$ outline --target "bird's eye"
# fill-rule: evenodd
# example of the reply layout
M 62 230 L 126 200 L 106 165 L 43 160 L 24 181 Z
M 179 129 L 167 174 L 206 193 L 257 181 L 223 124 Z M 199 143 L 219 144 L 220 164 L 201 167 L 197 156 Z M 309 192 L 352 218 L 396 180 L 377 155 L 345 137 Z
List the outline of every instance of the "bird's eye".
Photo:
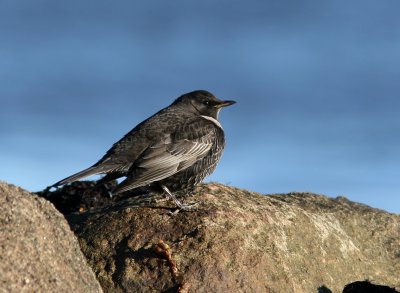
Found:
M 203 104 L 204 105 L 209 106 L 210 104 L 210 102 L 206 100 L 202 102 Z

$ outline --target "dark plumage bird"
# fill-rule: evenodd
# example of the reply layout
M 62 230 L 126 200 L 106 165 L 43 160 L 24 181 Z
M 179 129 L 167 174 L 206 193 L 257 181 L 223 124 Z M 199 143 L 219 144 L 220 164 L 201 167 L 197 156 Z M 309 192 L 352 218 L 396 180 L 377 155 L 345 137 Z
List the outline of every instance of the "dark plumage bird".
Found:
M 104 183 L 122 177 L 126 177 L 112 193 L 117 194 L 137 188 L 146 186 L 154 189 L 163 190 L 171 197 L 180 208 L 184 206 L 174 197 L 173 192 L 182 191 L 189 192 L 207 176 L 213 172 L 219 160 L 224 149 L 225 143 L 224 131 L 218 119 L 219 112 L 224 107 L 234 104 L 236 101 L 223 101 L 206 91 L 200 90 L 185 94 L 176 99 L 171 105 L 161 110 L 138 125 L 112 146 L 103 157 L 95 165 L 62 180 L 52 186 L 57 186 L 73 182 L 94 174 L 107 174 L 98 183 Z

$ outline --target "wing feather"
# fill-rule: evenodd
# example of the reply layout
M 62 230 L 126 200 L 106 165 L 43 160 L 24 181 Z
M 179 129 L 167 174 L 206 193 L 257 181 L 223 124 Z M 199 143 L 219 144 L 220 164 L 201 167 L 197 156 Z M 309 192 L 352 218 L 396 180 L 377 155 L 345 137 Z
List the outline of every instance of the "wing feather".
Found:
M 115 193 L 120 193 L 141 186 L 147 185 L 153 182 L 161 180 L 173 175 L 189 167 L 202 158 L 207 155 L 213 144 L 215 132 L 211 131 L 207 131 L 206 133 L 195 138 L 191 139 L 186 138 L 174 139 L 171 134 L 167 135 L 160 141 L 149 146 L 142 154 L 135 163 L 135 168 L 133 173 L 128 176 L 126 180 L 122 182 Z

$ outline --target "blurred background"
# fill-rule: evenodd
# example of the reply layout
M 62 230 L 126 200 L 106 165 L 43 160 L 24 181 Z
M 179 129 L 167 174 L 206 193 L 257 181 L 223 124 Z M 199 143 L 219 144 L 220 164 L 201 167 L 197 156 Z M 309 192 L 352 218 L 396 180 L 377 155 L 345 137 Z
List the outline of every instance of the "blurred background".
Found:
M 31 191 L 37 191 L 93 164 L 119 139 L 139 122 L 166 106 L 183 93 L 198 89 L 205 89 L 224 99 L 234 99 L 239 103 L 223 110 L 220 117 L 227 136 L 227 148 L 215 173 L 207 179 L 263 193 L 284 193 L 294 191 L 308 191 L 336 197 L 342 195 L 349 199 L 400 214 L 400 97 L 400 1 L 343 0 L 331 1 L 264 0 L 260 1 L 209 0 L 197 1 L 101 1 L 1 0 L 0 8 L 0 179 L 23 187 Z

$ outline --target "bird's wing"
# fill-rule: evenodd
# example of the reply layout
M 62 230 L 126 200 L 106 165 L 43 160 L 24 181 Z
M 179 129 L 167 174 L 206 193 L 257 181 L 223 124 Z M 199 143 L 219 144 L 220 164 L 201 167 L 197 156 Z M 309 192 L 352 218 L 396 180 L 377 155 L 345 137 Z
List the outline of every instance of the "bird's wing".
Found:
M 134 169 L 127 179 L 121 183 L 115 193 L 119 193 L 155 182 L 161 180 L 189 167 L 202 158 L 207 155 L 213 144 L 215 136 L 215 131 L 209 130 L 214 128 L 209 128 L 208 131 L 201 131 L 198 135 L 188 134 L 185 138 L 172 134 L 166 134 L 163 139 L 149 146 L 141 155 L 135 163 Z

